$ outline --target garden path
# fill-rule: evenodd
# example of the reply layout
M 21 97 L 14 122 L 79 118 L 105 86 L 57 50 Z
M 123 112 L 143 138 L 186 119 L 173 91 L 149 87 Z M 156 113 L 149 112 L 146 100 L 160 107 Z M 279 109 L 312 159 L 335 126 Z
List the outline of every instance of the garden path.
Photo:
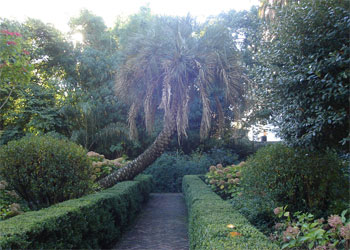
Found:
M 123 235 L 121 239 L 112 249 L 125 250 L 185 250 L 189 249 L 189 245 L 187 233 L 187 210 L 183 195 L 180 193 L 152 193 L 149 200 L 143 208 L 134 225 Z

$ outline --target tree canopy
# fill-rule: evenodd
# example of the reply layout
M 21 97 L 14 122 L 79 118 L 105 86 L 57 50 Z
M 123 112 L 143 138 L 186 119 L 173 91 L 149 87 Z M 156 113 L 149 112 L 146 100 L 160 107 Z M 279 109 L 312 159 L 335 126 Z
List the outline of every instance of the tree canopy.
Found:
M 260 110 L 269 110 L 271 120 L 279 129 L 280 136 L 285 140 L 295 146 L 308 147 L 322 149 L 329 147 L 340 147 L 349 141 L 349 88 L 350 66 L 349 56 L 350 16 L 349 7 L 345 1 L 306 1 L 292 1 L 282 8 L 275 7 L 275 13 L 274 20 L 264 22 L 261 27 L 262 39 L 254 45 L 258 48 L 254 56 L 257 58 L 253 72 L 256 85 L 254 87 L 255 99 L 260 100 Z

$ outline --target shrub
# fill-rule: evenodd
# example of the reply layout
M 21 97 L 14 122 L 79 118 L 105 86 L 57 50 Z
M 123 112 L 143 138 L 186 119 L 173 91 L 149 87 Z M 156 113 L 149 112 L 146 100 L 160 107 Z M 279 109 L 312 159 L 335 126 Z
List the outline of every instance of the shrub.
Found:
M 250 249 L 279 249 L 276 245 L 271 242 L 260 232 L 249 223 L 246 218 L 239 213 L 227 202 L 223 200 L 216 194 L 197 176 L 185 176 L 183 180 L 183 191 L 188 209 L 189 217 L 189 227 L 190 249 Z
M 214 192 L 216 192 L 221 198 L 225 199 L 232 198 L 237 195 L 240 196 L 241 194 L 240 180 L 241 176 L 241 170 L 244 163 L 243 161 L 238 165 L 234 165 L 234 164 L 224 167 L 220 164 L 210 166 L 209 171 L 206 175 L 206 183 L 208 183 Z
M 235 154 L 226 150 L 216 149 L 207 153 L 201 153 L 197 152 L 190 155 L 185 155 L 180 153 L 174 152 L 169 152 L 165 153 L 154 162 L 150 167 L 146 169 L 145 174 L 150 174 L 154 177 L 155 185 L 155 192 L 181 192 L 182 178 L 186 175 L 201 174 L 205 174 L 208 170 L 209 166 L 221 162 L 224 164 L 231 163 L 237 161 L 238 156 Z
M 295 249 L 293 248 L 304 249 L 349 249 L 350 245 L 350 221 L 347 215 L 347 210 L 344 210 L 339 217 L 339 215 L 333 215 L 329 216 L 327 221 L 323 218 L 317 219 L 310 213 L 295 212 L 293 218 L 287 210 L 286 212 L 286 207 L 278 207 L 274 209 L 274 213 L 280 218 L 284 218 L 283 220 L 275 225 L 275 231 L 271 238 L 279 242 L 282 248 Z
M 281 144 L 274 144 L 261 149 L 254 155 L 247 160 L 246 164 L 242 170 L 242 184 L 244 188 L 244 194 L 248 196 L 260 196 L 263 198 L 270 199 L 280 205 L 287 204 L 291 211 L 307 211 L 315 213 L 319 216 L 321 212 L 330 212 L 329 210 L 336 201 L 347 200 L 349 196 L 349 183 L 344 174 L 347 167 L 334 152 L 329 151 L 324 153 L 310 152 L 303 150 L 296 150 Z M 337 207 L 338 211 L 331 211 L 338 213 L 345 207 Z
M 90 162 L 86 155 L 86 151 L 80 146 L 68 141 L 57 139 L 47 136 L 32 136 L 25 137 L 17 141 L 12 141 L 0 148 L 0 174 L 8 183 L 21 197 L 27 201 L 29 206 L 34 209 L 51 205 L 66 200 L 79 197 L 89 192 L 91 185 L 91 173 Z
M 92 168 L 92 174 L 91 178 L 96 184 L 97 182 L 113 172 L 116 171 L 128 163 L 123 157 L 112 160 L 105 159 L 105 156 L 92 151 L 91 151 L 87 153 L 87 155 L 92 162 L 91 166 Z
M 19 197 L 17 193 L 15 191 L 8 188 L 8 183 L 5 181 L 1 181 L 0 179 L 0 221 L 17 215 L 29 210 L 25 201 Z
M 141 208 L 141 203 L 147 200 L 152 187 L 152 180 L 150 176 L 138 176 L 132 181 L 128 181 L 122 182 L 110 188 L 97 193 L 85 196 L 78 199 L 69 200 L 38 211 L 33 211 L 22 214 L 4 221 L 0 221 L 0 249 L 95 249 L 108 248 L 113 243 L 120 238 L 122 232 L 126 230 Z

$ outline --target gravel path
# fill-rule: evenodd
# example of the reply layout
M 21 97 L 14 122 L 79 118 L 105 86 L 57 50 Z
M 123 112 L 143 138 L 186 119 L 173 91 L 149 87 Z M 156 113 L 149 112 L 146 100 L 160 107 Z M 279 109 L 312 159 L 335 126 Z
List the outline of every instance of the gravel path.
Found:
M 121 239 L 112 249 L 125 250 L 185 250 L 189 249 L 187 230 L 187 211 L 184 199 L 182 193 L 152 193 L 148 202 L 142 210 L 135 223 L 130 230 L 125 233 Z

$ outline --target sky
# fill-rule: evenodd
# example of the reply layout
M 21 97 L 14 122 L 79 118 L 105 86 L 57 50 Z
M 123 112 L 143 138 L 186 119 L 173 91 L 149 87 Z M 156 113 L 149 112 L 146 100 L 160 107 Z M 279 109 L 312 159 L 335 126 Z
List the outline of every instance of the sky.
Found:
M 249 10 L 252 5 L 258 5 L 260 0 L 169 0 L 58 0 L 18 0 L 14 1 L 2 1 L 0 11 L 0 17 L 24 21 L 27 17 L 39 19 L 46 23 L 50 23 L 63 32 L 68 32 L 69 28 L 68 23 L 71 17 L 77 17 L 81 9 L 85 9 L 89 10 L 96 15 L 103 18 L 107 26 L 112 27 L 118 16 L 125 16 L 138 12 L 139 8 L 148 4 L 153 14 L 186 16 L 189 13 L 200 21 L 211 15 L 216 15 L 222 12 L 234 9 L 238 11 L 243 10 Z

